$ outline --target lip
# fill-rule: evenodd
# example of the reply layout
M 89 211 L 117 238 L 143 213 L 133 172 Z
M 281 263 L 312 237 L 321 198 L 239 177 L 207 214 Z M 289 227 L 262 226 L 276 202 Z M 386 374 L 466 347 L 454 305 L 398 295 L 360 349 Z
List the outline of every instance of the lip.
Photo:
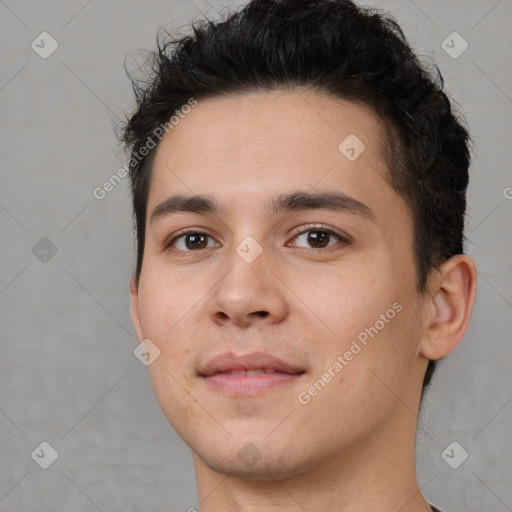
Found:
M 295 382 L 304 374 L 305 370 L 297 365 L 290 364 L 281 359 L 271 355 L 259 352 L 243 355 L 237 355 L 232 352 L 227 352 L 214 357 L 198 370 L 198 375 L 205 380 L 211 388 L 234 397 L 259 395 L 268 390 Z M 264 373 L 252 374 L 246 374 L 240 373 L 262 369 Z

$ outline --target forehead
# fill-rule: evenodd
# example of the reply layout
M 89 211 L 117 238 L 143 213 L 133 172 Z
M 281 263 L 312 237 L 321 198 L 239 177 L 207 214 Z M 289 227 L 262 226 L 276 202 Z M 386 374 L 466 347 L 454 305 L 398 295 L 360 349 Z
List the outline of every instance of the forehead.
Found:
M 207 193 L 225 197 L 242 205 L 244 201 L 254 200 L 264 204 L 266 199 L 278 192 L 301 189 L 341 190 L 364 201 L 369 193 L 386 188 L 384 195 L 394 194 L 385 178 L 388 171 L 381 150 L 381 143 L 384 132 L 382 122 L 369 107 L 335 98 L 326 94 L 304 90 L 264 92 L 217 97 L 199 101 L 161 140 L 154 159 L 148 206 L 148 213 L 171 193 L 190 194 Z

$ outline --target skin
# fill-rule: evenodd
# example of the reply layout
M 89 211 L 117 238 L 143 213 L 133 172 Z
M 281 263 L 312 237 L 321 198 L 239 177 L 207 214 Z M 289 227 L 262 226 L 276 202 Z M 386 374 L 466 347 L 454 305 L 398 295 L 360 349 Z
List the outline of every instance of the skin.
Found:
M 201 512 L 270 511 L 354 512 L 367 510 L 414 512 L 430 510 L 418 487 L 414 455 L 421 387 L 428 360 L 442 358 L 453 350 L 463 337 L 476 297 L 476 269 L 468 255 L 456 255 L 431 274 L 427 294 L 416 292 L 412 218 L 406 203 L 389 185 L 379 144 L 383 125 L 369 108 L 303 89 L 228 96 L 201 101 L 162 140 L 157 150 L 148 203 L 148 215 L 172 193 L 213 195 L 224 208 L 223 214 L 180 212 L 147 223 L 144 258 L 139 286 L 131 278 L 131 315 L 140 341 L 150 339 L 162 353 L 148 368 L 155 393 L 166 418 L 192 450 Z M 306 373 L 292 383 L 249 397 L 232 397 L 211 389 L 196 373 L 214 355 L 229 351 L 242 355 L 261 350 L 303 368 Z M 309 209 L 272 215 L 262 206 L 271 196 L 299 190 L 306 192 L 340 191 L 369 206 L 375 220 L 348 212 Z M 396 302 L 403 307 L 306 405 L 299 402 L 297 395 L 310 387 L 345 353 L 363 330 L 375 324 Z M 325 225 L 348 238 L 346 243 L 333 236 L 325 249 L 308 243 L 307 235 L 321 228 L 311 226 Z M 365 143 L 365 152 L 351 162 L 337 148 L 350 133 Z M 235 250 L 250 235 L 264 250 L 254 262 L 248 264 Z M 209 235 L 207 247 L 197 249 L 182 237 L 166 247 L 186 227 Z M 245 447 L 257 460 L 250 463 L 236 455 Z

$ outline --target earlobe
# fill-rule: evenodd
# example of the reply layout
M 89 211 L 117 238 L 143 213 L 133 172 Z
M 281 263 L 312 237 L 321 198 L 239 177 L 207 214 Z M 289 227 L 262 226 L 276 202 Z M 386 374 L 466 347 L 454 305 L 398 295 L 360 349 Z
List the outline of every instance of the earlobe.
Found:
M 138 288 L 136 282 L 135 275 L 130 280 L 130 310 L 132 321 L 138 337 L 139 341 L 143 340 L 139 314 L 138 299 Z
M 428 359 L 437 360 L 442 358 L 455 349 L 463 337 L 468 325 L 475 301 L 477 276 L 476 267 L 472 259 L 468 255 L 460 254 L 454 256 L 442 264 L 431 283 L 430 297 L 431 313 L 425 335 L 419 347 L 421 355 Z

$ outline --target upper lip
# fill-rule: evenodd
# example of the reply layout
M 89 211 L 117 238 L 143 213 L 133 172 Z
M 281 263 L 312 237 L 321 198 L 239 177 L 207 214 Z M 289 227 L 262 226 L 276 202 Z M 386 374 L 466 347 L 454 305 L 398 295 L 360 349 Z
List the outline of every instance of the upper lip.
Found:
M 198 371 L 199 375 L 207 377 L 219 373 L 231 371 L 236 371 L 264 369 L 272 370 L 284 373 L 293 374 L 304 373 L 303 369 L 297 366 L 287 363 L 283 360 L 265 353 L 257 352 L 244 355 L 237 355 L 232 352 L 226 352 L 213 357 L 204 366 L 200 367 Z

